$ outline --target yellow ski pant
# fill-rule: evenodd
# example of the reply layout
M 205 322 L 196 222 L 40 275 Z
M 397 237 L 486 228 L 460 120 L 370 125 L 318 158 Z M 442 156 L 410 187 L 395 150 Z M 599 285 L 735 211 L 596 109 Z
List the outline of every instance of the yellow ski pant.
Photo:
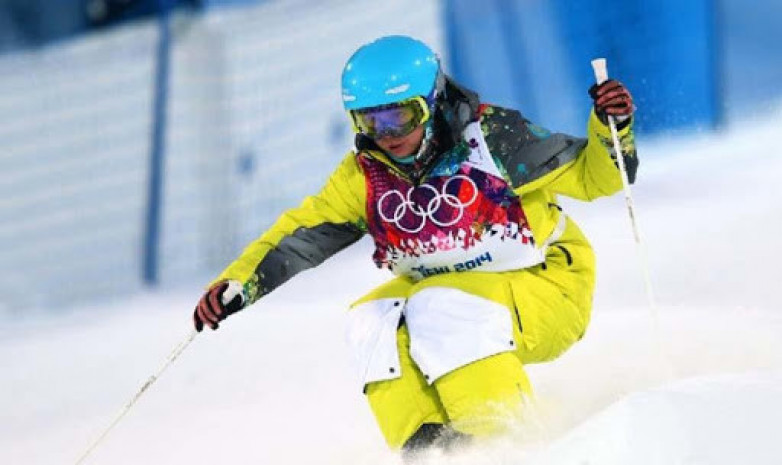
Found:
M 570 219 L 561 239 L 549 247 L 545 264 L 522 270 L 496 273 L 480 272 L 452 273 L 432 276 L 416 282 L 400 277 L 380 286 L 354 304 L 385 298 L 408 298 L 429 287 L 450 287 L 499 303 L 508 308 L 508 317 L 513 320 L 514 349 L 478 360 L 453 370 L 429 384 L 410 355 L 409 333 L 404 323 L 397 329 L 397 343 L 401 366 L 401 376 L 394 379 L 367 383 L 364 389 L 371 407 L 389 447 L 400 448 L 425 423 L 447 424 L 459 432 L 475 436 L 485 436 L 501 433 L 520 410 L 525 396 L 531 395 L 532 390 L 524 368 L 525 364 L 549 361 L 559 356 L 583 336 L 590 318 L 595 267 L 592 249 L 576 225 Z

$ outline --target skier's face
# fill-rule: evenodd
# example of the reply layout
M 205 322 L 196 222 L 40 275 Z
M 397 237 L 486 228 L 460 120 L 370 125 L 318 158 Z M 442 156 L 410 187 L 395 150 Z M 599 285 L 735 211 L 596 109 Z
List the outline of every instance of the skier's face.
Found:
M 405 136 L 400 137 L 384 136 L 374 139 L 378 146 L 388 154 L 396 158 L 403 158 L 415 154 L 419 149 L 423 140 L 424 130 L 424 125 L 419 125 L 410 133 Z

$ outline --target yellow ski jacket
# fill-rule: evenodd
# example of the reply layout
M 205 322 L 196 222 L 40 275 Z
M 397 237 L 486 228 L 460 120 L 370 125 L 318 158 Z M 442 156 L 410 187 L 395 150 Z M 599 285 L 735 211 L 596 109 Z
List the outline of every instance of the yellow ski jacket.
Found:
M 485 143 L 502 177 L 520 203 L 535 243 L 539 246 L 555 244 L 565 220 L 556 198 L 562 195 L 586 201 L 613 194 L 622 189 L 621 179 L 612 147 L 610 131 L 592 111 L 588 121 L 586 139 L 550 132 L 529 122 L 517 111 L 478 103 L 477 96 L 449 80 L 446 88 L 450 96 L 445 104 L 456 123 L 451 122 L 456 144 L 466 144 L 462 137 L 467 126 L 478 123 Z M 267 294 L 299 272 L 317 265 L 374 230 L 369 222 L 378 220 L 368 215 L 368 192 L 373 188 L 366 169 L 367 163 L 378 164 L 395 176 L 415 187 L 432 175 L 432 166 L 413 176 L 375 146 L 358 136 L 356 148 L 347 154 L 318 194 L 305 198 L 299 206 L 284 212 L 268 230 L 247 246 L 241 255 L 223 271 L 213 283 L 226 280 L 235 280 L 243 283 L 246 306 Z M 632 120 L 628 120 L 619 131 L 629 178 L 633 183 L 638 164 L 632 129 Z M 448 158 L 447 154 L 438 154 L 438 160 Z M 457 157 L 456 164 L 465 161 Z

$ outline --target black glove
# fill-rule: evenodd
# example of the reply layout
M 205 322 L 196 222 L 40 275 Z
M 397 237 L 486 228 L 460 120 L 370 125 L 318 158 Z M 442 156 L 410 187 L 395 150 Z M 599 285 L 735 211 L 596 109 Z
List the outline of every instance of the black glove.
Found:
M 201 298 L 196 306 L 193 316 L 194 326 L 198 332 L 202 331 L 205 324 L 214 330 L 219 328 L 219 322 L 231 315 L 241 310 L 244 306 L 244 301 L 241 284 L 237 281 L 227 281 L 216 284 L 207 291 Z
M 608 125 L 608 116 L 613 116 L 617 124 L 617 129 L 622 129 L 629 124 L 629 120 L 635 110 L 632 96 L 628 89 L 620 82 L 612 79 L 608 79 L 601 84 L 595 84 L 589 88 L 589 95 L 593 99 L 595 111 L 599 119 L 604 125 Z

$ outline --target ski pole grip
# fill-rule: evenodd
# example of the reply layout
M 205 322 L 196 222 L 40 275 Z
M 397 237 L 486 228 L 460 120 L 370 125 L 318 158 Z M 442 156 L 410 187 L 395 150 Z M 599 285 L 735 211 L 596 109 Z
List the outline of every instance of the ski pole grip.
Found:
M 591 61 L 592 68 L 593 68 L 597 84 L 601 84 L 608 79 L 608 75 L 606 62 L 606 58 L 598 58 Z

